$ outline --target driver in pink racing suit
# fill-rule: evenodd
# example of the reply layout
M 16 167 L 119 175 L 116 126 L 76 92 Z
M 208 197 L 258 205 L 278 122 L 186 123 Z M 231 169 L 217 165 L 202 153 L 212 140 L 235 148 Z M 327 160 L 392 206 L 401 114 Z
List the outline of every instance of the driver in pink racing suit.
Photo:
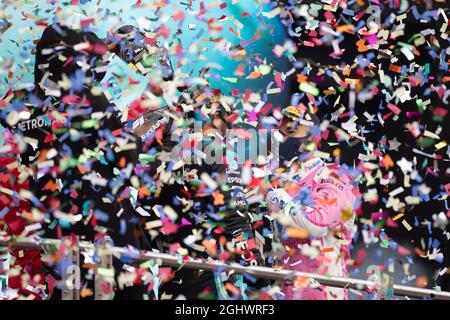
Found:
M 357 185 L 345 167 L 334 164 L 328 164 L 317 157 L 311 156 L 303 161 L 297 161 L 298 166 L 291 166 L 290 170 L 284 173 L 286 183 L 281 182 L 281 187 L 275 188 L 268 193 L 266 199 L 269 212 L 279 220 L 285 227 L 282 243 L 286 251 L 280 261 L 283 268 L 293 270 L 339 277 L 347 277 L 347 262 L 350 257 L 349 250 L 353 234 L 355 211 L 359 205 L 361 196 Z M 344 289 L 321 286 L 310 278 L 306 279 L 299 278 L 292 281 L 286 281 L 283 285 L 283 291 L 286 300 L 337 300 L 348 299 L 348 291 Z M 298 119 L 309 118 L 313 116 L 307 109 L 290 106 L 283 111 L 284 117 L 279 131 L 287 138 L 298 137 L 310 142 L 311 130 L 307 127 L 308 121 L 299 123 Z M 298 153 L 302 152 L 302 147 L 300 147 Z M 281 144 L 280 151 L 284 148 Z

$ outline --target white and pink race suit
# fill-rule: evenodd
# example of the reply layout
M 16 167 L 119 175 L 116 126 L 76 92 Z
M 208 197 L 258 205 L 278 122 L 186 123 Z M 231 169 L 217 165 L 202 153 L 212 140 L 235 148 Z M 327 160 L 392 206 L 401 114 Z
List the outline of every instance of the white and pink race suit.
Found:
M 350 257 L 349 250 L 354 230 L 355 210 L 361 196 L 357 186 L 352 184 L 352 178 L 343 167 L 336 164 L 327 164 L 319 158 L 314 158 L 301 163 L 299 171 L 294 175 L 299 186 L 294 193 L 281 188 L 270 191 L 266 198 L 269 211 L 273 214 L 281 214 L 285 226 L 306 230 L 308 238 L 290 237 L 281 240 L 287 252 L 282 256 L 281 265 L 286 269 L 339 277 L 347 277 L 347 262 Z M 283 285 L 283 291 L 286 300 L 337 300 L 348 299 L 348 291 L 344 289 L 321 286 L 311 279 L 300 279 L 300 281 L 286 281 Z

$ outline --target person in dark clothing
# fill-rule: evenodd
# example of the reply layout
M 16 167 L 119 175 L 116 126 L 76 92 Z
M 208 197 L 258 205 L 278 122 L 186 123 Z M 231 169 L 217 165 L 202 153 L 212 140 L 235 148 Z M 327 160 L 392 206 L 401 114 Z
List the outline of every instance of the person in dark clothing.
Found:
M 106 72 L 108 61 L 108 48 L 94 33 L 70 29 L 59 24 L 54 24 L 46 28 L 36 48 L 35 79 L 35 89 L 31 92 L 17 92 L 11 104 L 12 111 L 19 115 L 8 119 L 22 147 L 20 161 L 30 169 L 32 199 L 33 205 L 42 213 L 43 236 L 47 238 L 59 238 L 73 234 L 79 236 L 80 240 L 93 241 L 108 235 L 116 246 L 140 246 L 139 240 L 135 238 L 135 213 L 129 198 L 129 183 L 141 147 L 140 140 L 129 130 L 124 127 L 116 114 L 116 110 L 97 85 Z M 116 297 L 138 299 L 142 299 L 143 290 L 138 288 L 139 292 L 122 295 L 118 293 Z M 114 260 L 115 270 L 120 270 L 121 262 Z
M 160 76 L 160 82 L 166 81 L 170 81 L 174 79 L 174 71 L 166 50 L 158 45 L 157 41 L 148 37 L 136 27 L 131 25 L 125 25 L 118 28 L 113 34 L 109 34 L 105 40 L 106 45 L 107 44 L 110 51 L 115 53 L 123 60 L 130 64 L 143 75 Z M 158 71 L 159 74 L 157 74 L 151 71 Z
M 239 170 L 229 170 L 226 160 L 221 158 L 218 163 L 188 161 L 187 151 L 193 156 L 199 151 L 197 145 L 201 139 L 206 148 L 210 147 L 218 152 L 224 151 L 226 147 L 223 141 L 207 140 L 217 134 L 226 136 L 226 114 L 214 113 L 210 116 L 202 113 L 199 108 L 204 104 L 213 109 L 217 108 L 219 101 L 215 91 L 207 88 L 193 88 L 183 94 L 177 110 L 163 108 L 152 112 L 135 122 L 144 124 L 134 131 L 139 132 L 144 144 L 148 147 L 148 154 L 154 155 L 154 160 L 148 164 L 148 169 L 145 173 L 147 180 L 150 175 L 153 181 L 148 181 L 153 190 L 146 196 L 141 194 L 138 201 L 141 209 L 149 216 L 146 225 L 152 243 L 158 251 L 205 259 L 212 258 L 232 262 L 238 262 L 244 265 L 260 265 L 265 263 L 256 247 L 242 185 L 239 184 L 241 174 Z M 162 284 L 159 290 L 159 298 L 176 298 L 181 295 L 188 299 L 201 299 L 230 298 L 224 286 L 225 281 L 236 286 L 240 279 L 233 274 L 207 272 L 200 270 L 195 271 L 182 268 L 174 273 L 171 280 Z M 203 92 L 211 96 L 200 105 L 194 100 Z M 171 136 L 179 129 L 176 124 L 185 128 L 184 134 L 178 135 L 178 140 Z M 204 133 L 203 138 L 195 139 L 193 133 Z M 259 282 L 251 285 L 260 287 L 266 285 Z M 196 127 L 202 132 L 194 132 Z M 188 145 L 194 148 L 189 150 Z

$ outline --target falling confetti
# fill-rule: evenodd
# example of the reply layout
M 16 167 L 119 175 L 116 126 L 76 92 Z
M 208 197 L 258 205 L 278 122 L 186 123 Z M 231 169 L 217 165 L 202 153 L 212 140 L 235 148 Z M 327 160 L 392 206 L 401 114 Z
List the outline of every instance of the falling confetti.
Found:
M 313 265 L 330 266 L 342 263 L 343 276 L 372 279 L 371 265 L 381 266 L 383 275 L 393 278 L 395 283 L 438 290 L 449 287 L 449 147 L 448 143 L 449 65 L 449 7 L 445 1 L 302 1 L 139 1 L 128 3 L 88 0 L 59 2 L 7 1 L 0 10 L 0 238 L 9 242 L 26 237 L 75 238 L 100 243 L 109 235 L 117 246 L 171 253 L 181 262 L 192 257 L 310 271 Z M 270 281 L 218 270 L 207 272 L 167 268 L 154 261 L 138 264 L 131 261 L 132 249 L 111 269 L 104 269 L 102 276 L 118 278 L 116 288 L 102 287 L 103 294 L 119 299 L 125 286 L 135 285 L 134 299 L 218 299 L 286 299 L 286 292 L 314 292 L 314 298 L 376 298 L 376 294 L 340 291 L 304 278 L 268 286 Z M 70 246 L 65 244 L 46 252 L 14 249 L 3 257 L 0 280 L 8 278 L 8 299 L 47 299 L 62 289 L 54 275 L 41 269 L 63 270 L 69 262 L 62 258 Z M 298 158 L 283 164 L 268 144 L 285 142 L 279 125 L 286 120 L 286 108 L 299 114 L 289 120 L 289 131 L 302 126 L 309 138 L 289 150 Z M 83 253 L 82 298 L 95 297 L 88 271 L 98 258 L 96 251 Z M 310 212 L 335 207 L 333 219 L 324 221 Z M 349 195 L 334 197 L 315 185 L 326 184 Z M 324 224 L 337 249 L 321 242 Z M 253 156 L 251 145 L 255 140 L 266 153 Z M 319 267 L 313 271 L 331 276 L 336 270 Z M 305 179 L 319 167 L 324 168 L 314 181 Z M 308 230 L 311 223 L 320 227 Z

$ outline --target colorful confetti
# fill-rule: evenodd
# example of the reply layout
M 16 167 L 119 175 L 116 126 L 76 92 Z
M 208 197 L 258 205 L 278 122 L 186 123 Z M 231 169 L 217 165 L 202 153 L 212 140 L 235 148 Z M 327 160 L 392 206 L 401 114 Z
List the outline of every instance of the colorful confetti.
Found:
M 64 239 L 59 246 L 43 250 L 0 247 L 0 299 L 62 299 L 64 271 L 73 266 L 68 256 L 84 240 L 95 245 L 81 253 L 80 298 L 156 300 L 175 299 L 286 300 L 397 299 L 391 283 L 450 292 L 449 259 L 449 178 L 448 111 L 450 88 L 449 7 L 447 1 L 366 1 L 228 0 L 210 1 L 146 0 L 130 2 L 84 0 L 80 1 L 8 1 L 0 6 L 0 241 L 11 243 L 28 238 Z M 167 267 L 157 259 L 139 263 L 132 258 L 140 250 L 172 254 L 180 264 L 193 258 L 212 259 L 244 266 L 262 266 L 375 281 L 379 287 L 366 291 L 325 286 L 311 278 L 300 277 L 286 281 L 273 281 L 220 268 L 210 271 Z M 113 256 L 110 265 L 102 257 L 104 243 L 125 248 L 123 256 Z M 94 269 L 103 282 L 94 286 Z

